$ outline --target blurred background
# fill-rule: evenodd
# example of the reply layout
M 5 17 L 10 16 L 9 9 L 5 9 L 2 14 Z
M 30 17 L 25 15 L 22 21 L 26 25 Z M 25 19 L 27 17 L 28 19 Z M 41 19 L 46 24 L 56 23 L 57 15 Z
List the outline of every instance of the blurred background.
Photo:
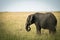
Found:
M 0 0 L 0 40 L 60 40 L 60 0 Z M 42 13 L 47 12 L 52 12 L 56 17 L 58 22 L 57 25 L 57 29 L 56 27 L 57 31 L 55 35 L 49 34 L 49 31 L 47 30 L 42 29 L 41 31 L 42 31 L 41 35 L 37 35 L 36 32 L 36 28 L 34 24 L 32 25 L 31 26 L 31 31 L 29 32 L 28 33 L 25 29 L 26 18 L 27 20 L 28 15 L 35 13 L 36 12 L 44 12 Z

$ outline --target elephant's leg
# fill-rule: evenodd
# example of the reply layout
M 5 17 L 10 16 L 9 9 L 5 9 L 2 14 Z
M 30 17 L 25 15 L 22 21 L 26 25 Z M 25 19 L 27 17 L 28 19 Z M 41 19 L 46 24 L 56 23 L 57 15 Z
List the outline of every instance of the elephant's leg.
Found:
M 53 28 L 49 29 L 49 31 L 50 35 L 51 33 L 54 34 L 56 33 L 56 28 Z
M 52 31 L 53 35 L 54 34 L 56 33 L 56 29 L 55 27 Z
M 41 34 L 41 28 L 38 27 L 40 26 L 36 27 L 36 30 L 37 34 Z
M 51 32 L 53 31 L 49 30 L 49 34 L 53 33 Z
M 41 28 L 38 24 L 34 24 L 36 25 L 36 32 L 37 34 L 41 34 Z

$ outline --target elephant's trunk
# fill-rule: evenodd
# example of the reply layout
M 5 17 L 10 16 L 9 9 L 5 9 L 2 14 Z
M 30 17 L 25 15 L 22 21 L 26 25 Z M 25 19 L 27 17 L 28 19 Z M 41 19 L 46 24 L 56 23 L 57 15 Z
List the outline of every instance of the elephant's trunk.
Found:
M 28 33 L 31 29 L 29 25 L 26 25 L 26 30 Z

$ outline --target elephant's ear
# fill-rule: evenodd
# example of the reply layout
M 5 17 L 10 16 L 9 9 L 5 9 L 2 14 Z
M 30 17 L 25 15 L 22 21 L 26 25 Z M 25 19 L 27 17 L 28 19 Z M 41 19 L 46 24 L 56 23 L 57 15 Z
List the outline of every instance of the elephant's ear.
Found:
M 29 20 L 28 18 L 30 25 L 33 18 L 33 15 L 29 15 Z
M 30 23 L 32 21 L 33 17 L 33 15 L 31 15 L 30 19 Z

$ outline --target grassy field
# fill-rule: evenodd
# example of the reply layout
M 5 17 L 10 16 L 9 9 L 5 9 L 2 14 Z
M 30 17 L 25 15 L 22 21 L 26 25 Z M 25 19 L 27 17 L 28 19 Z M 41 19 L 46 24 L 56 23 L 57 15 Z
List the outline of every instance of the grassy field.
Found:
M 56 27 L 57 31 L 55 35 L 49 34 L 48 30 L 43 30 L 42 28 L 42 34 L 41 35 L 37 35 L 36 32 L 36 28 L 34 24 L 32 25 L 31 26 L 31 31 L 29 32 L 28 33 L 25 29 L 25 25 L 27 16 L 35 12 L 0 12 L 0 40 L 60 40 L 60 12 L 53 12 L 57 19 L 58 23 L 57 24 L 57 29 Z

